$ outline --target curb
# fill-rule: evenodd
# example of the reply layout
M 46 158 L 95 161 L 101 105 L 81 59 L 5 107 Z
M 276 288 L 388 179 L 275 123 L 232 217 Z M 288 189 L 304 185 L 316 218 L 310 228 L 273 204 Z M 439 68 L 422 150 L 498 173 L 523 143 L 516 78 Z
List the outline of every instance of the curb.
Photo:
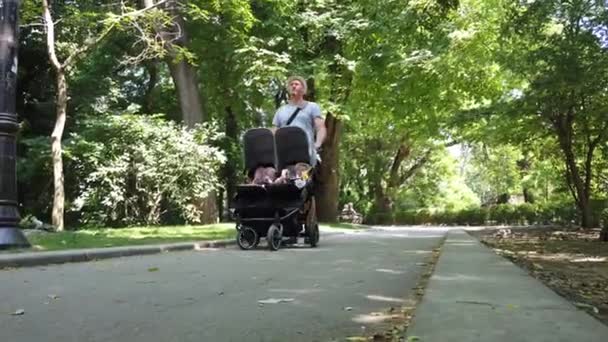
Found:
M 179 251 L 198 250 L 204 248 L 214 248 L 230 246 L 237 244 L 234 239 L 221 240 L 194 242 L 154 245 L 131 246 L 88 249 L 78 249 L 65 251 L 47 252 L 31 252 L 0 255 L 0 269 L 9 268 L 41 266 L 55 264 L 82 262 L 130 256 L 157 254 L 166 252 Z

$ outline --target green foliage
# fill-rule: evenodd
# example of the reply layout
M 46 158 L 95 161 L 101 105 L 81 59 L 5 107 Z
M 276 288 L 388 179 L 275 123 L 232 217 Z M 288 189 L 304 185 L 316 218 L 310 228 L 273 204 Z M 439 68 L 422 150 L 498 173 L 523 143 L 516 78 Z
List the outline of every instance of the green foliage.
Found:
M 608 193 L 608 136 L 605 114 L 607 106 L 608 58 L 605 29 L 608 19 L 606 8 L 591 0 L 555 1 L 462 0 L 458 1 L 324 0 L 203 1 L 191 0 L 178 7 L 188 36 L 177 56 L 196 66 L 206 113 L 228 134 L 215 144 L 228 159 L 221 177 L 229 183 L 241 167 L 241 133 L 248 128 L 268 125 L 280 97 L 283 80 L 293 72 L 314 80 L 314 96 L 324 112 L 342 120 L 340 143 L 340 204 L 350 202 L 372 222 L 452 222 L 460 224 L 570 221 L 579 217 L 573 204 L 551 205 L 574 200 L 562 138 L 571 137 L 575 165 L 584 168 L 590 144 L 594 146 L 589 171 L 580 172 L 583 179 L 589 174 L 590 194 L 597 198 Z M 158 28 L 175 29 L 172 14 L 157 9 L 132 16 L 121 16 L 142 7 L 139 1 L 60 1 L 53 1 L 61 59 L 114 24 L 113 34 L 70 70 L 70 103 L 66 130 L 73 133 L 66 142 L 66 187 L 73 222 L 99 221 L 117 225 L 170 220 L 192 221 L 196 214 L 186 205 L 217 185 L 218 158 L 202 161 L 203 156 L 186 152 L 196 150 L 194 140 L 176 126 L 152 118 L 146 119 L 127 116 L 118 121 L 114 113 L 164 113 L 166 118 L 178 118 L 178 101 L 162 42 L 156 35 Z M 53 123 L 53 74 L 47 62 L 44 33 L 40 28 L 40 3 L 33 0 L 22 1 L 18 110 L 24 121 L 17 168 L 24 213 L 48 214 L 51 184 L 48 135 Z M 478 207 L 503 195 L 518 196 L 525 191 L 536 203 L 517 206 Z M 555 124 L 569 109 L 573 114 L 571 135 L 558 132 Z M 444 146 L 455 142 L 462 148 L 457 160 L 450 156 Z M 201 185 L 189 192 L 182 187 L 186 181 Z M 219 153 L 208 145 L 216 136 L 196 141 Z M 174 176 L 178 185 L 156 188 L 156 184 L 170 184 Z M 94 120 L 82 118 L 95 112 Z M 396 157 L 403 157 L 394 169 Z
M 526 203 L 519 205 L 502 204 L 488 207 L 478 207 L 465 209 L 457 211 L 441 210 L 431 211 L 427 209 L 397 211 L 393 217 L 388 218 L 384 217 L 379 218 L 374 216 L 367 223 L 381 223 L 427 225 L 462 225 L 471 226 L 494 225 L 563 224 L 567 225 L 574 224 L 579 220 L 579 216 L 576 207 L 569 203 L 563 203 L 534 204 Z
M 66 168 L 76 177 L 76 196 L 69 210 L 81 213 L 83 223 L 116 226 L 148 224 L 157 224 L 167 220 L 174 220 L 197 223 L 203 213 L 200 204 L 209 192 L 219 188 L 218 171 L 225 159 L 223 152 L 210 145 L 220 137 L 212 127 L 201 127 L 191 130 L 158 117 L 128 115 L 89 118 L 82 122 L 81 129 L 72 134 L 65 148 Z
M 517 161 L 521 159 L 521 152 L 517 149 L 510 146 L 501 146 L 490 150 L 487 146 L 471 146 L 471 149 L 467 153 L 470 157 L 467 167 L 465 177 L 467 184 L 479 197 L 483 204 L 494 199 L 503 194 L 510 194 L 517 192 L 521 189 L 521 177 L 517 165 Z

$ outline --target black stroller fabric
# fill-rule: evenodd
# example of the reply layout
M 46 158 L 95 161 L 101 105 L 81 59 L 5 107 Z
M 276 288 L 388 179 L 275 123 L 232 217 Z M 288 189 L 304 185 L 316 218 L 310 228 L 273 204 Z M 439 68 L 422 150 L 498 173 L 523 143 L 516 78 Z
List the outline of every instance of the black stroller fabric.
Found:
M 243 139 L 244 143 L 244 152 L 245 168 L 250 176 L 255 170 L 255 169 L 262 166 L 266 167 L 270 166 L 274 167 L 279 171 L 290 165 L 298 163 L 310 163 L 310 155 L 307 136 L 305 132 L 300 127 L 289 126 L 278 129 L 274 135 L 269 129 L 263 128 L 257 128 L 248 130 L 245 134 Z
M 282 170 L 287 166 L 299 163 L 310 163 L 310 156 L 308 138 L 305 132 L 301 128 L 293 126 L 289 126 L 278 129 L 275 133 L 275 143 L 277 151 L 277 169 Z
M 262 166 L 269 166 L 276 167 L 276 160 L 274 136 L 271 130 L 264 128 L 254 128 L 256 129 L 251 129 L 246 132 L 243 138 L 244 146 L 244 154 L 245 168 L 250 176 L 254 173 L 256 168 Z

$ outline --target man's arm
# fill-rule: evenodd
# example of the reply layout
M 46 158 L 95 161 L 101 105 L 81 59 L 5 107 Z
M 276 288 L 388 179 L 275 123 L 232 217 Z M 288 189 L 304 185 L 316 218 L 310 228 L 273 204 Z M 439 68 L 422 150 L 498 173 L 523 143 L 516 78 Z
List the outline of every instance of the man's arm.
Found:
M 320 117 L 316 117 L 314 120 L 315 127 L 316 133 L 315 149 L 317 149 L 321 147 L 326 138 L 327 132 L 324 119 Z

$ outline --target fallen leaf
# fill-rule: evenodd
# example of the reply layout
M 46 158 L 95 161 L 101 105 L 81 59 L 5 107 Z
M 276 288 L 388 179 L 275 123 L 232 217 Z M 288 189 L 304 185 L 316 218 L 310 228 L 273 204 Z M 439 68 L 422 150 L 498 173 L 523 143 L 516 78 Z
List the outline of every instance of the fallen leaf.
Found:
M 23 309 L 19 309 L 15 311 L 16 312 L 11 313 L 11 315 L 16 316 L 24 315 L 25 311 Z
M 148 272 L 154 272 L 159 271 L 159 268 L 157 267 L 150 267 L 152 268 L 148 268 Z
M 263 304 L 270 304 L 287 303 L 292 302 L 296 299 L 290 298 L 267 298 L 269 299 L 259 300 L 258 299 L 258 303 Z

